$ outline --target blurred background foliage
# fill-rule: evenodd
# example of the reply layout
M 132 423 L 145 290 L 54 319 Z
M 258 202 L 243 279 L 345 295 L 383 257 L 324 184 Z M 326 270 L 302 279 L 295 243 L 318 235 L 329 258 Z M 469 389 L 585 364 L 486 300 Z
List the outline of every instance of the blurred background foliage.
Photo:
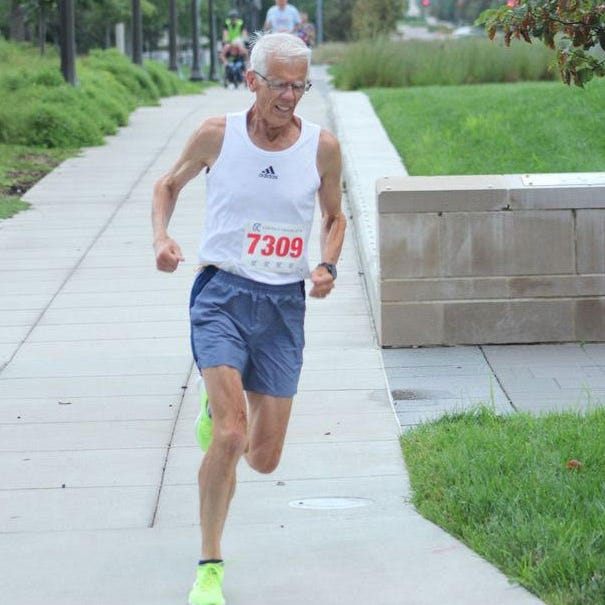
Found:
M 408 0 L 322 0 L 324 41 L 346 41 L 369 37 L 394 31 L 398 20 L 402 20 L 408 9 Z M 45 43 L 53 44 L 57 42 L 59 29 L 58 0 L 3 0 L 0 4 L 0 34 L 8 39 L 38 42 L 41 34 Z M 75 0 L 76 24 L 76 45 L 79 53 L 85 53 L 94 48 L 108 48 L 114 44 L 114 28 L 116 23 L 123 22 L 129 27 L 131 15 L 131 0 Z M 417 0 L 424 17 L 429 16 L 455 24 L 472 23 L 483 10 L 502 4 L 497 0 L 429 0 L 429 5 L 425 7 Z M 157 50 L 165 36 L 168 25 L 169 0 L 141 0 L 144 34 L 144 51 Z M 274 0 L 214 0 L 214 15 L 219 32 L 229 10 L 234 7 L 240 11 L 251 31 L 262 26 L 268 8 L 274 4 Z M 177 0 L 178 34 L 184 41 L 190 38 L 192 29 L 191 0 Z M 294 0 L 293 4 L 301 11 L 307 13 L 311 22 L 316 22 L 317 0 Z M 202 35 L 209 36 L 208 0 L 199 0 L 200 21 Z

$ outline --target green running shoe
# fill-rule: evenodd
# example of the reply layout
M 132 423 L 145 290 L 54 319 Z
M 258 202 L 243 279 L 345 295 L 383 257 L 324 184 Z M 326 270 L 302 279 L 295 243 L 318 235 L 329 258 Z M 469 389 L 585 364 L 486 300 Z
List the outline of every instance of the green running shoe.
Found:
M 205 563 L 197 567 L 197 571 L 196 580 L 189 594 L 188 601 L 190 605 L 225 605 L 225 600 L 222 591 L 222 585 L 224 570 L 222 563 Z
M 200 412 L 195 422 L 196 436 L 201 449 L 205 452 L 207 451 L 212 441 L 213 425 L 211 414 L 209 407 L 207 394 L 205 390 L 201 390 L 200 397 Z

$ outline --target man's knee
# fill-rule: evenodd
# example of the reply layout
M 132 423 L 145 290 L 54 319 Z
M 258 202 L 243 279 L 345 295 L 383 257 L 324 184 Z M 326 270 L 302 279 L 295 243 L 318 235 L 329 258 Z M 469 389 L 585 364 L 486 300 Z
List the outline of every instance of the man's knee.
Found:
M 214 431 L 212 444 L 226 455 L 239 457 L 243 455 L 246 449 L 247 443 L 247 436 L 245 427 L 233 426 L 222 429 L 219 429 Z
M 249 465 L 255 470 L 260 473 L 267 474 L 271 473 L 278 467 L 281 457 L 281 449 L 271 448 L 256 448 L 255 450 L 249 451 L 246 455 L 246 459 Z

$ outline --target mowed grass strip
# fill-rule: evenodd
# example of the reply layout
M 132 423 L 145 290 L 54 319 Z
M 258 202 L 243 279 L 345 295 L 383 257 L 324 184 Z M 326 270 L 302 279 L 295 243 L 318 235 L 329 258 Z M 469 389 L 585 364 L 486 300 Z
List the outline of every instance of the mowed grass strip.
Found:
M 568 87 L 558 82 L 503 84 L 487 84 L 474 86 L 428 87 L 366 90 L 379 117 L 411 176 L 474 174 L 522 174 L 532 172 L 592 172 L 605 171 L 605 137 L 602 132 L 605 121 L 605 80 L 596 80 L 583 89 Z
M 402 435 L 402 446 L 410 476 L 414 504 L 421 514 L 463 541 L 476 552 L 500 568 L 508 577 L 524 586 L 551 605 L 602 605 L 605 601 L 605 409 L 598 408 L 582 413 L 553 413 L 538 417 L 523 413 L 502 417 L 487 408 L 480 408 L 474 411 L 446 416 L 437 421 L 421 425 Z
M 0 219 L 8 218 L 21 210 L 25 209 L 30 205 L 20 199 L 22 195 L 38 181 L 66 158 L 76 154 L 78 150 L 64 149 L 54 149 L 38 148 L 16 145 L 0 144 Z

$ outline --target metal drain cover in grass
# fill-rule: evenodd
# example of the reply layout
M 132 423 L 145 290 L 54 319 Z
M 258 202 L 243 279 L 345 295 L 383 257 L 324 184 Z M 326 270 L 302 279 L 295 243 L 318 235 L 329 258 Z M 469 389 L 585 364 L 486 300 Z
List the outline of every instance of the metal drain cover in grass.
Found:
M 355 508 L 367 506 L 373 503 L 373 500 L 367 498 L 351 497 L 314 497 L 291 501 L 289 505 L 294 508 L 310 509 L 317 510 L 329 510 Z

